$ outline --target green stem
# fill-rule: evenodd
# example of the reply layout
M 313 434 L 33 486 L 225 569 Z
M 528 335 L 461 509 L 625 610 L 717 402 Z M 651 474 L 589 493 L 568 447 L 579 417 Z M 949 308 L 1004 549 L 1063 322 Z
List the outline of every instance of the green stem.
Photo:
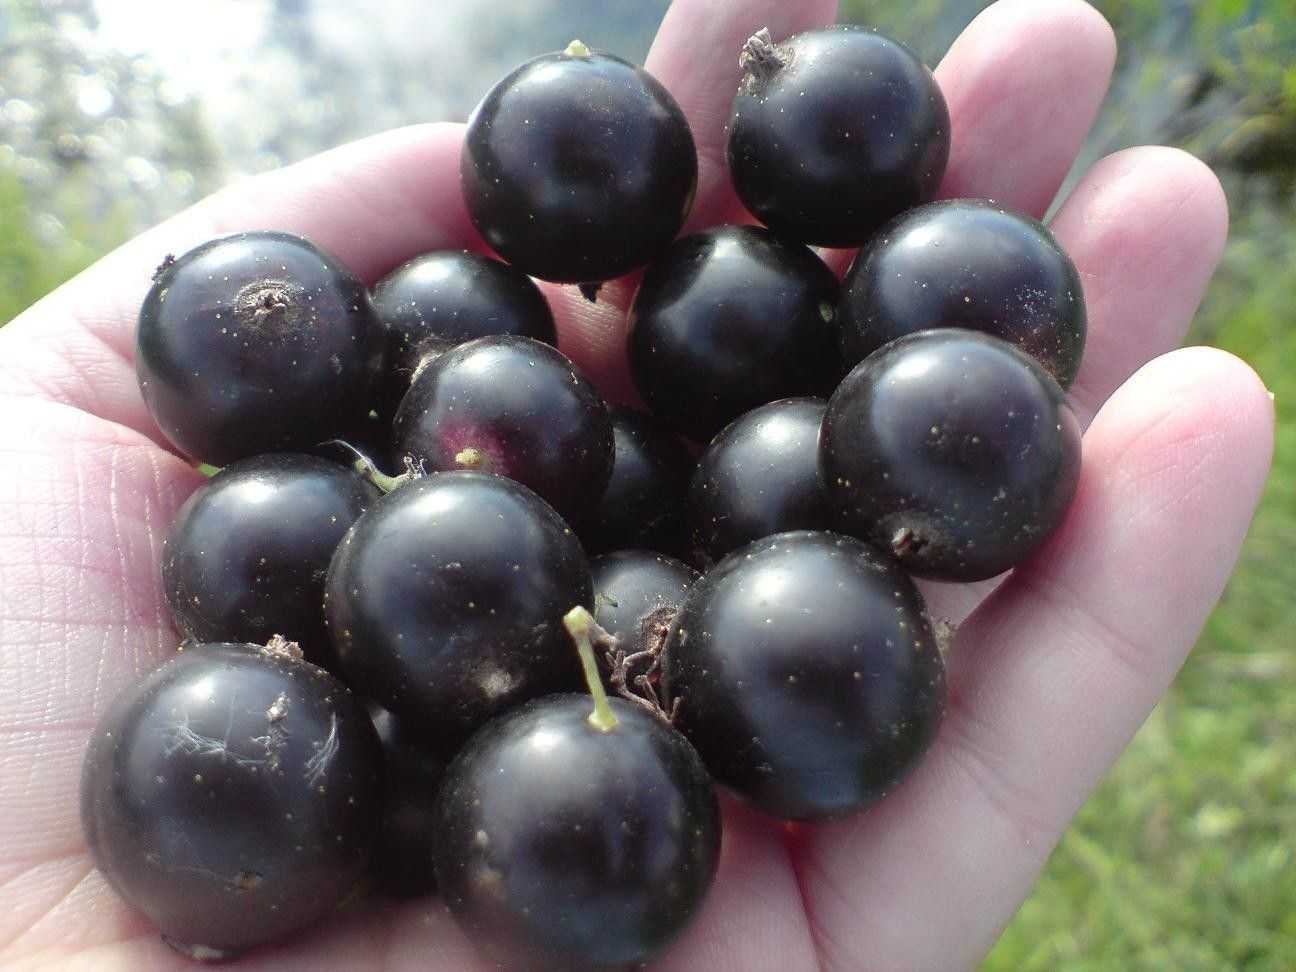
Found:
M 334 439 L 321 443 L 321 445 L 337 447 L 353 456 L 350 467 L 386 495 L 413 479 L 418 477 L 412 468 L 405 473 L 395 476 L 389 475 L 380 470 L 373 461 L 360 450 L 344 440 Z
M 220 468 L 206 463 L 200 463 L 196 468 L 199 473 L 210 478 L 220 471 Z
M 564 615 L 563 624 L 575 643 L 580 657 L 587 685 L 594 702 L 594 709 L 588 718 L 590 725 L 602 732 L 612 731 L 618 724 L 618 720 L 612 710 L 598 670 L 591 638 L 591 630 L 595 624 L 593 616 L 583 607 L 577 606 Z
M 573 39 L 566 48 L 563 53 L 569 57 L 586 58 L 590 56 L 591 52 L 587 45 L 578 39 Z

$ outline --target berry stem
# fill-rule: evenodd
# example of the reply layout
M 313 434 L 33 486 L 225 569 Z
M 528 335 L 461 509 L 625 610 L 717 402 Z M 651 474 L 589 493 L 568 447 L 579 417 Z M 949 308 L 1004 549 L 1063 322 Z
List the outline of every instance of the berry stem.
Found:
M 354 471 L 385 494 L 389 493 L 410 481 L 421 476 L 423 471 L 411 457 L 405 460 L 406 472 L 396 476 L 389 475 L 380 470 L 371 458 L 355 446 L 341 439 L 333 439 L 320 443 L 321 447 L 328 446 L 335 447 L 353 457 L 350 466 Z
M 573 39 L 562 53 L 570 57 L 585 58 L 590 56 L 591 52 L 587 45 L 578 39 Z
M 594 702 L 594 709 L 588 718 L 590 725 L 602 732 L 612 731 L 618 724 L 618 720 L 612 710 L 598 670 L 591 638 L 591 629 L 595 627 L 593 616 L 584 607 L 578 606 L 571 609 L 563 618 L 563 624 L 576 645 L 587 685 Z
M 765 27 L 758 31 L 747 40 L 739 56 L 739 68 L 758 82 L 764 82 L 785 66 L 786 60 L 779 52 L 773 42 L 769 29 Z

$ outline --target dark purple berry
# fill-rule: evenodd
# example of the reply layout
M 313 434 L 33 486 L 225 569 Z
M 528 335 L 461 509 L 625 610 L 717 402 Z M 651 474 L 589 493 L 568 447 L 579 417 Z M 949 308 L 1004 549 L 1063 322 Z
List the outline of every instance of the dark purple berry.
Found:
M 461 161 L 463 191 L 469 214 L 481 235 L 503 258 L 527 274 L 548 280 L 581 283 L 610 280 L 647 263 L 679 233 L 691 206 L 697 178 L 697 154 L 685 116 L 668 91 L 647 72 L 607 53 L 593 52 L 576 40 L 563 52 L 544 55 L 522 65 L 495 86 L 470 116 Z
M 857 539 L 829 533 L 804 531 L 769 536 L 729 556 L 689 589 L 664 649 L 663 685 L 668 698 L 679 700 L 677 724 L 697 748 L 713 777 L 765 812 L 784 819 L 815 820 L 857 812 L 885 795 L 913 768 L 933 740 L 944 708 L 943 663 L 919 593 L 895 561 Z
M 594 618 L 605 631 L 617 639 L 617 647 L 627 655 L 660 648 L 664 633 L 688 590 L 700 575 L 692 568 L 673 558 L 645 550 L 622 550 L 595 557 L 590 563 L 595 595 Z
M 264 643 L 276 633 L 300 645 L 307 660 L 334 671 L 336 663 L 324 621 L 323 606 L 324 579 L 334 551 L 348 529 L 379 496 L 379 491 L 350 469 L 304 454 L 265 454 L 232 463 L 199 487 L 180 509 L 163 546 L 161 571 L 165 599 L 182 634 L 203 643 L 224 641 Z
M 837 279 L 808 247 L 782 241 L 761 227 L 724 226 L 679 239 L 647 270 L 633 303 L 629 320 L 628 351 L 630 367 L 637 390 L 655 415 L 695 441 L 705 443 L 731 421 L 752 408 L 784 397 L 827 393 L 840 376 L 839 338 L 834 319 L 839 290 Z
M 699 459 L 688 491 L 687 510 L 693 547 L 702 562 L 714 562 L 747 543 L 772 534 L 801 529 L 825 529 L 830 525 L 826 499 L 821 486 L 818 467 L 818 438 L 827 403 L 819 398 L 786 399 L 757 408 L 734 421 L 715 437 Z
M 81 791 L 82 822 L 92 858 L 120 895 L 154 922 L 170 945 L 196 959 L 228 958 L 254 946 L 280 941 L 332 913 L 352 892 L 366 868 L 380 809 L 381 751 L 367 712 L 343 685 L 325 671 L 301 660 L 288 644 L 265 647 L 216 643 L 190 647 L 123 692 L 99 722 L 85 757 Z
M 614 440 L 614 459 L 610 480 L 592 515 L 582 520 L 579 531 L 587 552 L 591 554 L 623 549 L 640 548 L 670 552 L 681 548 L 683 540 L 683 500 L 694 461 L 680 441 L 651 417 L 627 408 L 614 408 L 611 412 Z
M 499 334 L 518 334 L 556 346 L 555 320 L 539 288 L 522 272 L 502 262 L 464 251 L 439 251 L 414 258 L 388 275 L 373 288 L 374 308 L 385 329 L 385 365 L 378 392 L 379 410 L 390 421 L 425 357 L 472 339 Z
M 950 148 L 950 122 L 946 102 L 930 71 L 908 48 L 867 28 L 854 25 L 837 25 L 773 42 L 766 30 L 748 40 L 740 59 L 744 72 L 730 117 L 727 154 L 733 185 L 742 202 L 759 220 L 784 237 L 815 245 L 844 247 L 863 244 L 891 217 L 934 196 L 945 170 Z
M 573 604 L 592 605 L 593 595 L 588 563 L 577 539 L 560 517 L 534 493 L 508 478 L 472 472 L 449 472 L 416 479 L 380 499 L 348 532 L 331 564 L 326 585 L 326 616 L 343 672 L 356 690 L 446 745 L 461 741 L 488 719 L 532 697 L 579 687 L 580 671 L 560 619 Z
M 1038 360 L 1065 390 L 1079 370 L 1086 334 L 1086 310 L 1081 282 L 1076 267 L 1041 223 L 982 200 L 954 200 L 932 203 L 904 214 L 891 223 L 860 253 L 846 277 L 839 313 L 845 362 L 851 367 L 884 345 L 907 334 L 936 327 L 958 327 L 984 332 L 1009 341 Z
M 393 897 L 410 898 L 432 894 L 436 889 L 433 859 L 438 827 L 435 810 L 446 761 L 426 734 L 414 730 L 381 707 L 371 704 L 370 714 L 382 746 L 383 758 L 383 811 L 376 833 L 371 872 L 378 888 Z
M 614 453 L 613 431 L 608 409 L 592 384 L 556 349 L 532 339 L 510 334 L 478 339 L 455 347 L 428 364 L 419 374 L 398 410 L 394 427 L 396 455 L 424 462 L 428 471 L 480 470 L 508 477 L 528 486 L 568 519 L 589 512 L 602 495 L 610 477 Z
M 219 466 L 262 452 L 307 450 L 322 440 L 347 435 L 363 423 L 369 409 L 370 384 L 381 352 L 381 334 L 365 287 L 347 269 L 306 240 L 281 232 L 249 232 L 212 240 L 161 266 L 143 303 L 138 323 L 136 368 L 144 400 L 164 435 L 186 455 Z
M 537 700 L 486 725 L 449 767 L 439 805 L 435 876 L 448 907 L 479 947 L 510 972 L 635 968 L 663 950 L 693 918 L 713 880 L 718 861 L 721 825 L 714 789 L 694 748 L 659 718 L 618 698 L 609 702 L 616 726 L 602 730 L 591 723 L 589 696 L 566 695 Z
M 1043 544 L 1064 517 L 1078 481 L 1081 453 L 1080 425 L 1059 386 L 1038 363 L 1008 343 L 975 331 L 947 329 L 915 333 L 885 346 L 854 369 L 831 398 L 821 434 L 820 468 L 837 528 L 872 541 L 893 552 L 911 574 L 940 580 L 972 581 L 990 578 L 1020 563 Z

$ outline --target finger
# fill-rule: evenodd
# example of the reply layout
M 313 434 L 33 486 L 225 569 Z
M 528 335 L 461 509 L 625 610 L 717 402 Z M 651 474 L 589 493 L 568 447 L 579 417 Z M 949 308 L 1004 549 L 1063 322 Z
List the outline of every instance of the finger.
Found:
M 1043 216 L 1070 169 L 1106 95 L 1117 48 L 1111 28 L 1098 12 L 1080 0 L 1001 0 L 984 10 L 960 35 L 935 70 L 936 79 L 946 99 L 951 115 L 951 152 L 939 195 L 943 198 L 992 198 L 1005 207 L 1038 218 Z M 828 263 L 842 272 L 853 257 L 853 251 L 832 251 Z
M 795 877 L 789 865 L 787 848 L 779 825 L 723 795 L 724 831 L 717 877 L 696 919 L 659 962 L 652 965 L 653 972 L 696 972 L 700 969 L 741 970 L 745 972 L 796 972 L 816 968 L 813 938 L 807 926 Z
M 730 184 L 726 162 L 727 124 L 741 74 L 737 60 L 746 41 L 761 28 L 769 28 L 772 37 L 780 40 L 799 32 L 831 24 L 836 18 L 837 0 L 757 0 L 748 3 L 741 0 L 677 0 L 669 8 L 644 66 L 671 91 L 688 118 L 698 152 L 699 168 L 698 191 L 686 232 L 728 219 L 741 208 Z
M 1088 338 L 1081 368 L 1069 396 L 1083 426 L 1087 426 L 1102 403 L 1141 365 L 1181 343 L 1221 255 L 1227 234 L 1227 203 L 1217 178 L 1204 164 L 1182 151 L 1161 147 L 1146 147 L 1123 151 L 1100 161 L 1088 172 L 1062 206 L 1052 224 L 1053 232 L 1078 266 L 1088 311 Z M 970 585 L 926 585 L 924 589 L 933 615 L 958 621 L 965 617 L 999 581 Z
M 1070 169 L 1104 99 L 1115 62 L 1116 42 L 1110 25 L 1092 6 L 1079 0 L 1000 0 L 977 17 L 955 42 L 934 73 L 950 108 L 952 128 L 951 154 L 940 192 L 943 197 L 991 197 L 1006 207 L 1037 217 L 1043 216 Z
M 910 780 L 863 818 L 825 828 L 808 837 L 799 862 L 812 922 L 833 949 L 824 964 L 835 968 L 859 967 L 866 953 L 876 967 L 924 969 L 973 966 L 1023 900 L 1068 821 L 1150 711 L 1179 668 L 1228 578 L 1264 482 L 1273 446 L 1273 406 L 1254 371 L 1222 351 L 1198 348 L 1173 352 L 1147 365 L 1107 402 L 1086 437 L 1080 487 L 1063 528 L 1034 560 L 1010 577 L 962 627 L 949 665 L 950 705 L 937 743 Z
M 1120 152 L 1095 164 L 1065 201 L 1050 227 L 1081 273 L 1089 324 L 1083 362 L 1069 396 L 1086 425 L 1104 401 L 1144 363 L 1178 345 L 1185 335 L 1223 251 L 1228 229 L 1227 202 L 1218 180 L 1208 167 L 1183 151 L 1161 147 L 1143 147 Z
M 747 39 L 764 26 L 778 39 L 834 21 L 837 0 L 808 0 L 791 4 L 781 0 L 723 0 L 676 0 L 669 8 L 644 66 L 671 91 L 688 119 L 698 153 L 698 189 L 684 233 L 736 218 L 742 210 L 732 189 L 725 160 L 728 118 L 740 77 L 737 57 Z M 561 349 L 590 377 L 613 403 L 637 403 L 625 356 L 625 317 L 641 274 L 634 274 L 603 286 L 594 304 L 584 299 L 575 287 L 545 286 L 546 294 L 556 314 Z
M 467 217 L 459 189 L 458 162 L 463 126 L 443 124 L 400 129 L 354 143 L 289 167 L 241 182 L 217 194 L 123 246 L 26 312 L 0 332 L 0 388 L 18 395 L 33 394 L 77 407 L 155 437 L 159 435 L 142 402 L 133 370 L 135 321 L 154 269 L 168 253 L 177 255 L 212 237 L 242 230 L 279 229 L 308 237 L 369 282 L 407 258 L 434 249 L 482 246 Z

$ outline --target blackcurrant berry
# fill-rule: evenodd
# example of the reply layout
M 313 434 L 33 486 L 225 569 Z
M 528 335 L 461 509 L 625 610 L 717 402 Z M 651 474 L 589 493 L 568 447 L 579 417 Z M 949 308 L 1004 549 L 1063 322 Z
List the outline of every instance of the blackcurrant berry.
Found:
M 355 887 L 367 865 L 380 809 L 381 751 L 367 712 L 344 686 L 326 672 L 301 660 L 291 645 L 272 642 L 268 647 L 212 643 L 188 648 L 121 694 L 99 722 L 85 757 L 81 790 L 82 821 L 92 858 L 116 890 L 155 924 L 170 945 L 197 959 L 227 958 L 253 946 L 279 941 L 333 912 Z
M 912 574 L 946 581 L 971 581 L 990 578 L 1016 565 L 1036 550 L 1062 521 L 1078 482 L 1081 452 L 1080 425 L 1060 388 L 1038 363 L 1008 343 L 975 331 L 945 329 L 919 332 L 886 345 L 855 368 L 831 397 L 821 433 L 820 468 L 837 528 L 872 541 L 892 551 Z
M 744 72 L 731 112 L 727 152 L 734 188 L 745 206 L 764 224 L 789 239 L 816 245 L 843 247 L 862 244 L 891 217 L 934 196 L 943 175 L 951 146 L 948 107 L 931 73 L 908 48 L 869 29 L 851 24 L 804 32 L 775 44 L 765 30 L 748 40 L 740 59 Z
M 383 373 L 376 395 L 379 410 L 390 421 L 425 357 L 475 338 L 499 334 L 518 334 L 556 346 L 556 331 L 552 313 L 540 290 L 526 275 L 502 262 L 464 251 L 438 251 L 415 258 L 393 271 L 373 288 L 373 304 L 384 329 L 386 342 Z
M 449 472 L 417 478 L 383 497 L 358 520 L 337 549 L 326 582 L 325 613 L 343 672 L 356 690 L 446 745 L 461 741 L 488 718 L 535 696 L 574 689 L 580 685 L 580 672 L 560 620 L 573 604 L 593 605 L 593 590 L 587 561 L 576 537 L 558 515 L 534 493 L 508 478 L 474 472 Z
M 1070 386 L 1080 365 L 1086 334 L 1086 312 L 1082 286 L 1076 268 L 1042 224 L 983 200 L 952 200 L 928 204 L 899 216 L 862 250 L 847 275 L 839 311 L 845 363 L 851 367 L 882 346 L 906 334 L 935 327 L 956 327 L 981 331 L 1007 340 L 1037 359 L 1064 389 Z
M 578 529 L 587 552 L 592 554 L 624 549 L 641 548 L 670 552 L 681 548 L 683 537 L 683 500 L 694 461 L 680 441 L 651 417 L 627 408 L 613 408 L 611 413 L 614 441 L 614 459 L 609 482 L 593 513 L 579 524 Z
M 687 495 L 687 511 L 693 547 L 700 562 L 711 563 L 749 542 L 772 534 L 801 529 L 827 529 L 830 520 L 818 470 L 818 439 L 827 403 L 820 398 L 786 399 L 757 408 L 737 419 L 716 436 L 700 457 Z
M 500 967 L 515 971 L 635 968 L 662 951 L 694 917 L 712 882 L 718 862 L 721 826 L 716 795 L 694 747 L 660 718 L 622 700 L 605 698 L 601 696 L 593 715 L 589 696 L 562 695 L 536 700 L 487 724 L 449 766 L 438 807 L 436 879 L 451 913 Z
M 590 563 L 595 595 L 595 620 L 609 634 L 617 639 L 617 648 L 628 655 L 657 648 L 685 593 L 700 576 L 694 569 L 671 557 L 644 550 L 622 550 L 595 557 Z
M 307 660 L 334 671 L 335 661 L 324 621 L 322 602 L 325 575 L 336 547 L 348 529 L 379 496 L 379 491 L 350 469 L 304 454 L 265 454 L 233 462 L 198 488 L 180 509 L 164 542 L 161 568 L 164 596 L 180 631 L 192 640 L 263 643 L 276 633 L 300 645 Z
M 305 450 L 326 439 L 350 434 L 367 416 L 371 383 L 381 352 L 382 336 L 366 289 L 348 270 L 306 240 L 281 232 L 249 232 L 212 240 L 161 266 L 141 307 L 138 325 L 136 367 L 143 398 L 162 432 L 182 453 L 218 466 L 261 452 Z
M 460 163 L 463 189 L 469 214 L 484 239 L 505 259 L 525 273 L 548 280 L 579 283 L 607 280 L 646 264 L 679 232 L 691 206 L 697 178 L 697 158 L 692 136 L 681 109 L 662 85 L 640 68 L 574 41 L 565 51 L 531 59 L 497 84 L 471 114 Z
M 437 837 L 436 803 L 446 764 L 445 760 L 425 734 L 415 731 L 384 709 L 371 703 L 369 709 L 383 751 L 383 810 L 376 834 L 371 873 L 379 889 L 394 897 L 409 898 L 432 894 L 436 888 L 432 859 Z
M 710 570 L 687 592 L 663 652 L 663 685 L 668 699 L 678 699 L 678 725 L 694 744 L 714 777 L 768 814 L 787 819 L 814 820 L 842 815 L 864 808 L 890 791 L 918 761 L 935 736 L 944 706 L 943 663 L 920 595 L 895 561 L 858 540 L 826 532 L 801 531 L 767 537 L 737 551 Z
M 654 414 L 696 442 L 706 443 L 730 421 L 752 408 L 780 398 L 810 394 L 827 394 L 840 376 L 839 336 L 834 319 L 839 290 L 835 276 L 811 250 L 799 244 L 783 242 L 763 228 L 727 225 L 677 240 L 648 270 L 635 297 L 629 319 L 628 355 L 635 386 Z
M 564 516 L 573 519 L 589 511 L 602 495 L 611 474 L 614 452 L 613 430 L 607 407 L 592 384 L 556 349 L 532 339 L 511 334 L 477 339 L 455 347 L 430 362 L 418 375 L 398 410 L 394 426 L 396 455 L 424 462 L 428 470 L 482 470 L 515 479 L 536 492 Z

